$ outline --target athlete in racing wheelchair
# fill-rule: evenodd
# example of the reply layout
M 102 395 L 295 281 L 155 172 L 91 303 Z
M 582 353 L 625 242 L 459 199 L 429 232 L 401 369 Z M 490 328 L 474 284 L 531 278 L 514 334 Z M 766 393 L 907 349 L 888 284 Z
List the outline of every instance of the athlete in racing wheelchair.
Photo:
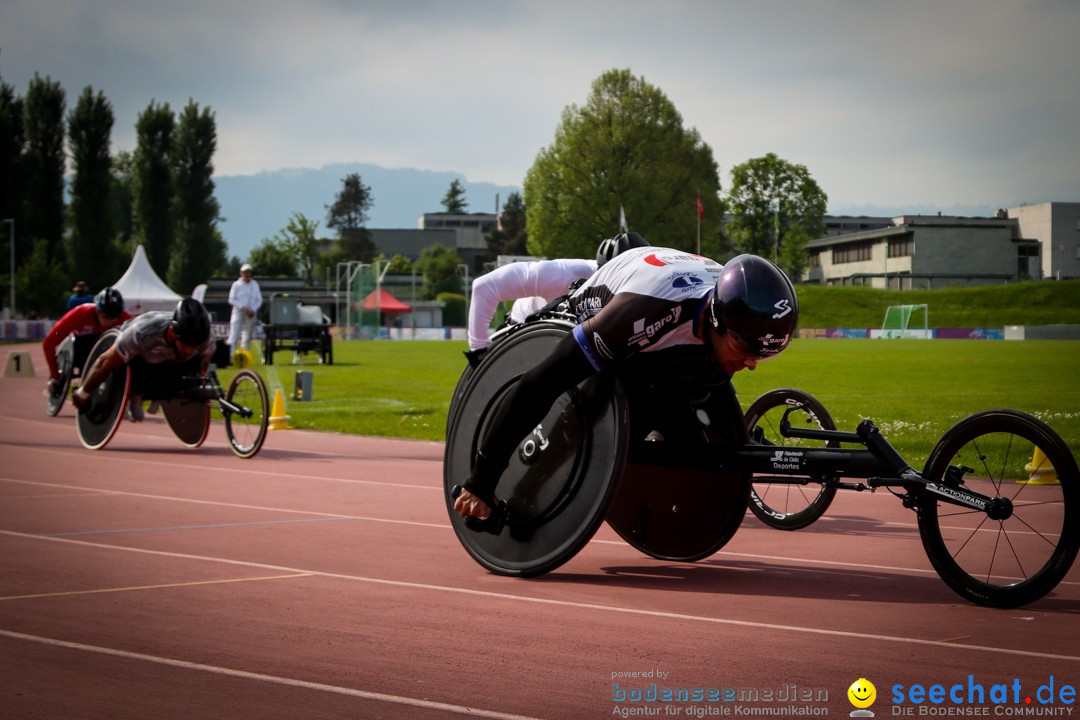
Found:
M 124 303 L 121 293 L 113 287 L 106 287 L 96 295 L 93 302 L 77 305 L 57 321 L 43 341 L 42 345 L 49 372 L 49 379 L 45 390 L 46 409 L 49 415 L 56 416 L 61 409 L 74 376 L 81 372 L 91 349 L 101 334 L 107 329 L 118 326 L 131 317 L 124 309 Z
M 100 449 L 111 439 L 119 424 L 129 397 L 160 402 L 166 419 L 179 439 L 188 447 L 199 447 L 205 439 L 209 426 L 211 401 L 216 401 L 225 418 L 226 430 L 233 452 L 242 457 L 251 457 L 261 448 L 268 425 L 268 403 L 265 385 L 257 374 L 249 370 L 237 372 L 227 391 L 223 391 L 210 364 L 217 343 L 212 336 L 210 314 L 198 300 L 188 298 L 179 301 L 174 312 L 147 312 L 126 323 L 120 331 L 114 329 L 104 333 L 92 349 L 83 381 L 71 398 L 79 409 L 78 426 L 81 441 L 87 448 Z

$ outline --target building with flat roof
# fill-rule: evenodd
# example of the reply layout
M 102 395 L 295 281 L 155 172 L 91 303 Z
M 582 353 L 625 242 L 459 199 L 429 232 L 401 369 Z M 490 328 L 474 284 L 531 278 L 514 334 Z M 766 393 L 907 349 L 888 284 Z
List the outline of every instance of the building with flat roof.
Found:
M 874 228 L 843 232 L 844 222 L 834 222 L 832 227 L 841 231 L 812 241 L 808 245 L 809 268 L 800 278 L 801 282 L 836 285 L 864 285 L 881 288 L 906 289 L 1005 283 L 1026 279 L 1065 278 L 1080 277 L 1080 203 L 1043 203 L 999 212 L 992 218 L 906 215 L 893 218 L 883 224 L 879 218 L 866 219 Z M 826 218 L 835 221 L 848 219 Z

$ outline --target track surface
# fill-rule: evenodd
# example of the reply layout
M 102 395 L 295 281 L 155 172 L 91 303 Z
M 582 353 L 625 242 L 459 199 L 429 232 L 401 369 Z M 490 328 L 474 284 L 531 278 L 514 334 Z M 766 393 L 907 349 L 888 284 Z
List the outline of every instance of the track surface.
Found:
M 289 430 L 272 432 L 258 457 L 241 461 L 228 450 L 223 426 L 215 423 L 203 448 L 185 451 L 159 416 L 123 425 L 106 450 L 88 451 L 80 445 L 70 404 L 54 419 L 45 415 L 42 398 L 44 361 L 37 346 L 0 350 L 29 349 L 39 377 L 0 380 L 0 718 L 512 718 L 604 718 L 628 709 L 664 718 L 808 707 L 817 715 L 848 716 L 847 686 L 862 677 L 877 685 L 877 717 L 920 706 L 893 707 L 894 685 L 962 685 L 964 704 L 933 707 L 965 709 L 974 684 L 983 686 L 990 715 L 1076 710 L 1076 704 L 1041 705 L 1039 686 L 1080 686 L 1080 572 L 1076 567 L 1055 593 L 1027 609 L 989 610 L 964 603 L 936 577 L 922 551 L 913 515 L 887 494 L 841 493 L 824 519 L 795 534 L 766 529 L 749 514 L 732 542 L 715 556 L 695 564 L 671 564 L 642 557 L 605 526 L 584 551 L 560 570 L 537 580 L 508 579 L 487 574 L 467 556 L 450 528 L 441 491 L 442 444 Z M 631 702 L 634 690 L 655 684 L 661 688 L 737 688 L 742 702 Z M 1009 685 L 1007 705 L 990 704 L 994 684 Z M 817 695 L 814 702 L 786 702 L 791 693 Z

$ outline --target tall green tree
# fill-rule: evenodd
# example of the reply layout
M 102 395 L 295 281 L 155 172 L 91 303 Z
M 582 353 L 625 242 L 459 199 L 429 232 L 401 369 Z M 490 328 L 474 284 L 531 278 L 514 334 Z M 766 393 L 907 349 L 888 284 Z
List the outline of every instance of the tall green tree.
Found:
M 370 187 L 363 183 L 359 173 L 352 173 L 343 178 L 341 188 L 332 205 L 327 206 L 328 212 L 327 226 L 337 231 L 337 238 L 325 262 L 332 265 L 338 262 L 351 261 L 371 262 L 374 255 L 375 247 L 370 235 L 365 226 L 374 203 Z
M 174 234 L 173 204 L 174 186 L 173 169 L 171 161 L 175 130 L 175 116 L 167 103 L 159 105 L 153 100 L 139 116 L 136 123 L 137 142 L 134 158 L 135 163 L 134 196 L 135 242 L 144 245 L 150 264 L 159 276 L 167 277 Z
M 465 189 L 459 180 L 455 178 L 451 183 L 449 188 L 446 194 L 441 201 L 446 213 L 452 213 L 457 214 L 464 213 L 469 204 L 465 199 Z
M 185 294 L 215 275 L 224 273 L 227 260 L 227 248 L 217 226 L 220 213 L 220 206 L 214 195 L 213 168 L 213 156 L 216 150 L 216 124 L 214 114 L 209 107 L 201 110 L 196 102 L 190 101 L 180 114 L 172 155 L 175 190 L 173 208 L 175 235 L 167 277 L 170 286 Z
M 732 169 L 732 185 L 729 194 L 733 218 L 726 230 L 740 252 L 756 254 L 773 260 L 793 278 L 797 278 L 805 271 L 808 262 L 806 248 L 808 241 L 824 235 L 824 218 L 828 198 L 804 165 L 791 163 L 778 157 L 774 152 L 761 157 L 752 159 Z
M 280 242 L 269 238 L 264 238 L 261 243 L 251 251 L 248 262 L 252 265 L 254 270 L 260 277 L 271 278 L 281 277 L 286 278 L 294 278 L 298 277 L 297 269 L 298 265 L 295 255 Z
M 71 185 L 71 197 L 69 208 L 71 231 L 67 239 L 67 262 L 70 276 L 77 276 L 86 281 L 96 290 L 116 280 L 117 254 L 114 244 L 113 209 L 111 202 L 112 180 L 110 146 L 114 117 L 112 106 L 101 92 L 96 93 L 87 85 L 67 119 L 69 145 L 74 173 Z
M 526 223 L 527 219 L 525 203 L 520 193 L 514 192 L 509 194 L 499 216 L 499 227 L 487 237 L 489 250 L 492 255 L 528 255 Z
M 724 213 L 717 165 L 710 148 L 695 129 L 684 127 L 682 117 L 662 91 L 626 70 L 610 70 L 595 80 L 585 105 L 565 108 L 552 145 L 541 150 L 524 180 L 524 200 L 528 210 L 526 223 L 530 254 L 548 257 L 592 257 L 600 240 L 614 235 L 620 230 L 620 211 L 624 209 L 629 229 L 643 235 L 652 244 L 695 250 L 698 224 L 697 197 L 701 198 L 705 216 L 701 223 L 702 253 L 718 257 L 725 249 L 720 229 Z
M 28 257 L 34 239 L 45 240 L 49 260 L 62 260 L 64 219 L 65 130 L 64 123 L 67 96 L 59 83 L 36 74 L 29 85 L 24 104 L 24 122 L 26 145 L 23 164 L 25 183 L 25 226 L 19 234 L 17 252 L 20 257 Z
M 19 235 L 24 234 L 23 215 L 23 193 L 25 184 L 22 178 L 22 158 L 25 147 L 25 136 L 23 121 L 23 100 L 17 96 L 12 85 L 0 81 L 0 219 L 14 220 L 14 232 Z M 10 255 L 10 244 L 12 229 L 8 223 L 0 223 L 0 266 L 5 270 L 0 275 L 0 302 L 5 308 L 9 303 L 11 279 L 11 270 L 8 266 Z M 17 263 L 26 256 L 15 258 Z
M 439 293 L 462 293 L 462 279 L 458 274 L 458 267 L 462 262 L 456 252 L 440 244 L 434 244 L 423 249 L 415 264 L 416 269 L 423 274 L 423 293 L 426 299 L 434 299 Z
M 311 222 L 302 212 L 294 212 L 287 226 L 280 231 L 274 238 L 281 248 L 291 255 L 305 282 L 310 285 L 313 281 L 314 269 L 319 259 L 319 240 L 317 236 L 318 222 Z
M 111 200 L 112 223 L 115 233 L 115 242 L 122 271 L 135 251 L 134 187 L 135 165 L 133 152 L 126 150 L 119 150 L 112 159 Z

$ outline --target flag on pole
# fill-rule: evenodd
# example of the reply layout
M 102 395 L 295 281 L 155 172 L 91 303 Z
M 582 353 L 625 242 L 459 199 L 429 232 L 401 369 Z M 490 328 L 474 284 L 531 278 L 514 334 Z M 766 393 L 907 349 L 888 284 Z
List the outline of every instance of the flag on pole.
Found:
M 624 233 L 628 232 L 628 228 L 623 206 L 620 204 L 620 232 Z
M 701 201 L 700 194 L 696 198 L 696 204 L 697 214 L 699 219 L 704 219 L 704 210 L 703 205 Z

